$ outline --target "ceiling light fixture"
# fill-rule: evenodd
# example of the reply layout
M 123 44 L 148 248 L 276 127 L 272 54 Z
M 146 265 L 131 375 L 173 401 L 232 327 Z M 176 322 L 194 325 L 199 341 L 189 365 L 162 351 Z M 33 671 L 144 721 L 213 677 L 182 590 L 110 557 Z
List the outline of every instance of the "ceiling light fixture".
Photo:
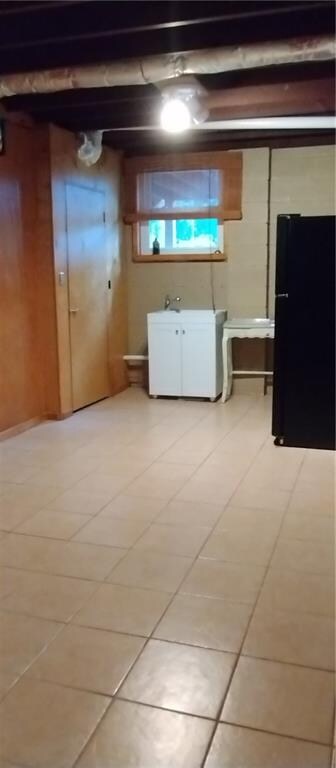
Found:
M 203 106 L 202 101 L 206 93 L 204 88 L 192 77 L 183 77 L 178 78 L 177 83 L 166 85 L 162 89 L 162 96 L 163 102 L 160 117 L 161 128 L 166 131 L 172 133 L 181 133 L 196 125 L 205 121 L 208 115 L 207 109 Z
M 192 121 L 190 111 L 186 102 L 180 98 L 168 98 L 164 100 L 160 117 L 161 127 L 166 131 L 170 133 L 180 133 L 191 127 Z

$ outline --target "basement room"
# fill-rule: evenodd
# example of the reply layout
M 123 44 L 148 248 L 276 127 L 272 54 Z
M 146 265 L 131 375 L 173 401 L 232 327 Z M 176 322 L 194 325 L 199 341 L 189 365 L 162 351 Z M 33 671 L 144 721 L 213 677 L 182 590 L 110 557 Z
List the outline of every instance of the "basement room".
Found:
M 335 4 L 329 0 L 211 0 L 206 3 L 183 0 L 0 0 L 0 768 L 336 768 L 335 691 L 335 132 Z

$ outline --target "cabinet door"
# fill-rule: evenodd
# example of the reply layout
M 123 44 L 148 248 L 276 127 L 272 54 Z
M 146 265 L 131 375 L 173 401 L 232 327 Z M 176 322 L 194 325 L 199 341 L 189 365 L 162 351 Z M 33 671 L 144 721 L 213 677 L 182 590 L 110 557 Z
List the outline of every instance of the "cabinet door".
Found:
M 214 334 L 214 327 L 209 324 L 184 324 L 182 328 L 182 393 L 184 396 L 205 397 L 214 397 L 216 393 L 214 381 L 215 375 Z
M 154 324 L 149 326 L 148 331 L 149 363 L 149 392 L 153 395 L 180 396 L 182 394 L 181 379 L 181 331 L 178 324 Z

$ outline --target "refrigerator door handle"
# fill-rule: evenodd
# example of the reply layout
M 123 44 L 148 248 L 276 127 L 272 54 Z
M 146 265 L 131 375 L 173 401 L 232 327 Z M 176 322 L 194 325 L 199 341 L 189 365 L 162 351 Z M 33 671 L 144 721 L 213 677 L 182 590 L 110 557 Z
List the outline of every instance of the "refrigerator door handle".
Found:
M 288 298 L 289 296 L 289 294 L 287 293 L 279 293 L 281 294 L 276 294 L 275 298 L 277 299 L 278 298 Z

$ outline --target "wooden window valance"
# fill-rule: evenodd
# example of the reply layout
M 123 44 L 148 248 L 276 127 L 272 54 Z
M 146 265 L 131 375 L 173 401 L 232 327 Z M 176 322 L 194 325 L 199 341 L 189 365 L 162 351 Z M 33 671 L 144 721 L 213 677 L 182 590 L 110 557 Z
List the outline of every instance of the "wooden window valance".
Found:
M 197 152 L 133 158 L 124 160 L 124 201 L 123 206 L 124 222 L 129 224 L 156 219 L 214 218 L 220 221 L 240 219 L 242 215 L 241 205 L 242 189 L 242 152 Z

